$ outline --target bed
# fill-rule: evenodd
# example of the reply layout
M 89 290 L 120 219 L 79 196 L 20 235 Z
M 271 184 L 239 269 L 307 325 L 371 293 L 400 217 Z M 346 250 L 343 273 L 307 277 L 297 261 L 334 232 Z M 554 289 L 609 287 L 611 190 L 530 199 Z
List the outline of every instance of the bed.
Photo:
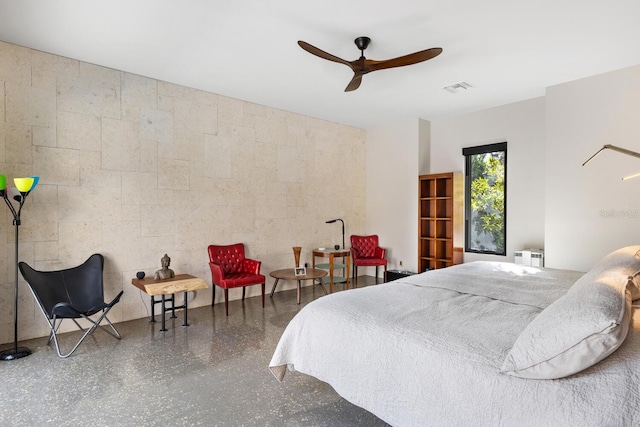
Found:
M 308 374 L 328 383 L 345 399 L 369 411 L 394 426 L 500 425 L 537 426 L 640 426 L 640 308 L 631 302 L 639 297 L 640 246 L 619 249 L 607 256 L 586 273 L 572 271 L 519 266 L 515 264 L 479 261 L 427 272 L 388 283 L 331 294 L 318 299 L 304 307 L 286 327 L 268 366 L 279 381 L 284 381 L 287 370 Z

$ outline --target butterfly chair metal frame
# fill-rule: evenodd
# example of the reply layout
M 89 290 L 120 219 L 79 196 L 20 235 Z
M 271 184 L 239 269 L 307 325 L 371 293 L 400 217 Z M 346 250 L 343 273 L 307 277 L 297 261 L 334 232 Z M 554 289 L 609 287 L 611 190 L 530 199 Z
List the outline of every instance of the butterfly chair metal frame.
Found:
M 104 257 L 100 254 L 93 254 L 81 265 L 68 269 L 53 271 L 36 271 L 23 261 L 18 264 L 21 272 L 27 282 L 32 293 L 49 325 L 51 331 L 47 345 L 53 340 L 59 357 L 66 358 L 72 355 L 83 341 L 98 328 L 119 340 L 121 335 L 107 317 L 108 312 L 120 300 L 123 290 L 109 303 L 104 302 L 103 280 Z M 84 334 L 68 353 L 63 355 L 59 345 L 57 333 L 64 319 L 71 319 Z M 85 330 L 76 319 L 85 319 L 92 325 Z M 107 329 L 105 325 L 101 325 L 102 320 L 106 321 L 111 330 Z

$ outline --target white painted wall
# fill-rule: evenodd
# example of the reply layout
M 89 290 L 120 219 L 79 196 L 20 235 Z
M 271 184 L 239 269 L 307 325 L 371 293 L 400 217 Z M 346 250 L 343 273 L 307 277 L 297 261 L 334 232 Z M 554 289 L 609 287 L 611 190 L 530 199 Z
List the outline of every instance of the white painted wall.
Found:
M 430 165 L 431 173 L 452 172 L 464 172 L 464 158 L 461 148 L 508 141 L 507 168 L 507 256 L 500 256 L 465 253 L 465 262 L 479 260 L 513 261 L 513 252 L 518 249 L 544 246 L 544 166 L 545 110 L 544 97 L 529 100 L 455 117 L 431 122 L 431 154 Z
M 367 130 L 366 137 L 366 226 L 367 234 L 379 234 L 380 245 L 387 248 L 388 269 L 399 269 L 399 261 L 403 260 L 403 268 L 417 272 L 417 208 L 418 176 L 420 172 L 420 160 L 426 156 L 428 166 L 429 138 L 429 122 L 417 118 L 388 126 Z M 366 274 L 374 275 L 374 269 L 370 268 Z
M 622 182 L 621 177 L 640 172 L 640 160 L 611 151 L 603 152 L 584 168 L 580 165 L 606 143 L 640 152 L 640 127 L 637 123 L 640 110 L 640 65 L 628 68 L 547 88 L 546 96 L 464 115 L 430 122 L 409 120 L 395 125 L 367 131 L 366 165 L 367 232 L 380 234 L 383 245 L 390 248 L 390 268 L 396 268 L 399 259 L 403 259 L 406 267 L 415 270 L 417 261 L 417 202 L 417 178 L 419 174 L 464 171 L 463 147 L 508 141 L 507 236 L 507 256 L 503 257 L 465 253 L 465 262 L 481 259 L 513 261 L 514 250 L 531 247 L 544 247 L 547 267 L 587 270 L 601 257 L 620 247 L 640 243 L 640 178 Z
M 608 150 L 601 153 L 585 167 L 580 166 L 605 143 L 640 152 L 640 65 L 547 88 L 546 96 L 546 206 L 545 235 L 547 266 L 580 270 L 587 270 L 599 259 L 611 251 L 640 241 L 640 178 L 622 182 L 622 176 L 640 172 L 640 160 Z
M 431 124 L 429 121 L 420 119 L 418 124 L 419 128 L 418 154 L 419 164 L 419 175 L 430 174 L 431 144 Z

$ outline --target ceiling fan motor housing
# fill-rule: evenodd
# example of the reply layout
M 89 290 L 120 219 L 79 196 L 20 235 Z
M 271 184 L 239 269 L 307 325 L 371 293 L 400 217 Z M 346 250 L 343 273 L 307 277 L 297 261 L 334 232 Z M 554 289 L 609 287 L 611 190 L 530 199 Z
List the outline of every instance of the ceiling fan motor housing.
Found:
M 366 50 L 371 41 L 370 37 L 362 36 L 361 37 L 357 37 L 354 41 L 358 49 L 362 51 Z

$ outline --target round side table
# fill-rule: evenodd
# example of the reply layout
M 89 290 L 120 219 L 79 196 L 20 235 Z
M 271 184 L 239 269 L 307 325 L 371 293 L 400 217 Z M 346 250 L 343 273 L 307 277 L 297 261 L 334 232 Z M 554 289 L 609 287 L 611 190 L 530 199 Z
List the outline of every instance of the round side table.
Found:
M 288 269 L 284 269 L 273 271 L 269 273 L 271 277 L 276 278 L 271 291 L 271 297 L 273 297 L 276 287 L 280 279 L 285 280 L 297 280 L 297 303 L 300 304 L 301 282 L 304 280 L 314 280 L 319 279 L 327 275 L 327 271 L 313 268 L 306 268 L 306 275 L 295 275 L 295 269 L 290 268 Z M 327 293 L 321 281 L 319 282 L 326 296 Z

